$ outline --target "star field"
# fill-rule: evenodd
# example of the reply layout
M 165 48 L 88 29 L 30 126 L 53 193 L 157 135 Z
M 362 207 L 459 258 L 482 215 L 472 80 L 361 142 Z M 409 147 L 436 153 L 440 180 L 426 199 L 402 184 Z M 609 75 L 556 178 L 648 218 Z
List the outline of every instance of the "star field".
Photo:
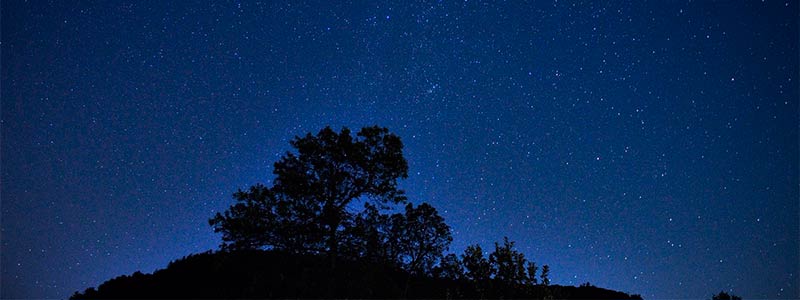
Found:
M 2 298 L 63 298 L 118 275 L 153 271 L 185 255 L 217 248 L 220 239 L 206 222 L 214 213 L 229 207 L 234 190 L 271 179 L 272 163 L 289 149 L 289 139 L 327 126 L 358 128 L 377 123 L 403 138 L 410 176 L 401 183 L 412 202 L 434 204 L 453 230 L 452 252 L 460 253 L 469 244 L 488 246 L 508 235 L 531 260 L 551 266 L 553 284 L 577 285 L 586 282 L 651 298 L 707 298 L 723 289 L 746 298 L 800 298 L 800 229 L 798 201 L 798 4 L 792 1 L 709 2 L 705 1 L 495 3 L 491 1 L 345 3 L 133 1 L 108 3 L 17 1 L 2 4 L 2 149 L 1 158 L 2 251 L 0 267 Z

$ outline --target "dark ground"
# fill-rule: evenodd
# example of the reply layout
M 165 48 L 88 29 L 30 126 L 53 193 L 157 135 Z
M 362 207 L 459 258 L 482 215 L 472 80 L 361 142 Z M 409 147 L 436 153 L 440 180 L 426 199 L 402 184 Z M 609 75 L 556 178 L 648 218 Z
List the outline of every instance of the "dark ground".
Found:
M 478 282 L 411 275 L 401 269 L 374 263 L 366 263 L 339 259 L 334 269 L 329 259 L 323 256 L 291 254 L 273 251 L 247 251 L 243 252 L 210 252 L 192 255 L 170 263 L 166 269 L 157 270 L 152 274 L 144 274 L 137 272 L 130 276 L 125 275 L 107 281 L 96 288 L 91 288 L 81 293 L 75 293 L 70 299 L 131 298 L 353 298 L 535 298 L 576 299 L 641 299 L 640 296 L 589 286 L 575 287 L 571 286 L 509 285 L 494 281 Z

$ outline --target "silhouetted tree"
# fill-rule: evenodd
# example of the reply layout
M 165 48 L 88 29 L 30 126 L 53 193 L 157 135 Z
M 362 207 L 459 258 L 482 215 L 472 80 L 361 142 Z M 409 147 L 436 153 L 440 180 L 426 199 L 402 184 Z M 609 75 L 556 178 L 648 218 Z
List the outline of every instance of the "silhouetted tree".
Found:
M 742 300 L 742 298 L 738 296 L 731 294 L 729 294 L 723 291 L 721 291 L 721 292 L 715 295 L 713 295 L 711 299 L 714 300 Z
M 471 245 L 466 248 L 462 257 L 462 261 L 466 272 L 465 274 L 468 279 L 475 281 L 484 281 L 489 279 L 492 275 L 494 271 L 491 264 L 484 256 L 483 251 L 479 245 Z
M 544 265 L 542 266 L 541 279 L 541 283 L 546 286 L 550 284 L 549 276 L 550 270 L 549 266 L 548 265 Z
M 73 295 L 72 299 L 95 298 L 312 298 L 503 298 L 642 299 L 638 296 L 586 286 L 576 287 L 549 286 L 549 266 L 544 264 L 540 276 L 543 286 L 536 286 L 537 265 L 525 258 L 506 237 L 486 259 L 480 245 L 469 245 L 459 259 L 456 254 L 442 255 L 452 241 L 451 230 L 433 206 L 423 203 L 418 206 L 408 203 L 402 213 L 382 214 L 381 210 L 406 201 L 403 191 L 397 188 L 397 178 L 406 178 L 408 166 L 403 156 L 401 140 L 384 128 L 366 126 L 354 138 L 346 127 L 338 133 L 327 127 L 316 134 L 296 137 L 291 142 L 297 153 L 287 152 L 274 166 L 275 181 L 271 188 L 258 184 L 233 194 L 236 204 L 208 221 L 215 231 L 222 234 L 222 250 L 246 250 L 210 252 L 188 256 L 150 274 L 135 273 L 130 276 L 119 276 L 98 286 Z M 722 292 L 712 300 L 741 300 Z M 363 210 L 354 209 L 354 203 L 363 203 Z M 338 256 L 345 256 L 340 265 L 335 263 Z M 257 250 L 269 247 L 272 251 Z
M 405 214 L 396 214 L 392 216 L 391 239 L 395 241 L 398 250 L 399 258 L 412 273 L 427 274 L 431 271 L 434 263 L 441 258 L 443 251 L 447 250 L 452 238 L 449 227 L 433 206 L 423 203 L 416 207 L 409 203 L 405 207 Z
M 262 185 L 256 185 L 251 187 L 249 192 L 240 190 L 232 195 L 238 202 L 223 213 L 217 213 L 209 222 L 216 232 L 221 232 L 223 241 L 221 248 L 226 249 L 253 249 L 276 243 L 270 239 L 269 234 L 275 231 L 269 228 L 277 224 L 277 217 L 274 210 L 277 205 L 277 201 L 269 190 Z
M 372 204 L 365 203 L 363 211 L 357 214 L 353 222 L 352 226 L 347 226 L 342 235 L 342 243 L 344 246 L 340 254 L 353 258 L 360 258 L 375 262 L 387 262 L 396 263 L 389 258 L 394 256 L 390 254 L 392 250 L 388 234 L 391 225 L 388 216 L 380 213 L 378 209 Z
M 456 255 L 451 253 L 445 256 L 441 259 L 439 267 L 437 268 L 439 277 L 448 279 L 457 280 L 464 278 L 464 269 L 463 265 L 459 259 Z
M 298 251 L 310 249 L 318 249 L 323 245 L 322 233 L 318 224 L 313 221 L 319 212 L 313 210 L 314 206 L 304 201 L 290 201 L 261 184 L 256 184 L 246 191 L 240 190 L 233 195 L 238 202 L 222 214 L 218 213 L 209 222 L 216 232 L 221 232 L 223 241 L 221 247 L 228 250 L 241 249 L 255 249 L 267 246 L 285 250 Z
M 239 202 L 223 214 L 218 214 L 209 221 L 216 231 L 223 233 L 223 248 L 256 248 L 269 246 L 297 251 L 328 252 L 336 256 L 342 239 L 340 235 L 347 227 L 354 225 L 353 214 L 347 211 L 347 205 L 355 199 L 365 199 L 378 204 L 401 203 L 406 200 L 403 191 L 397 188 L 397 178 L 407 178 L 407 163 L 402 154 L 402 143 L 396 135 L 389 133 L 388 129 L 375 126 L 362 128 L 354 139 L 348 129 L 344 128 L 338 133 L 327 126 L 316 135 L 308 134 L 304 137 L 296 137 L 290 142 L 296 153 L 287 152 L 274 166 L 275 181 L 270 189 L 258 185 L 247 192 L 239 192 L 235 197 Z
M 523 254 L 513 249 L 515 243 L 510 241 L 505 237 L 502 245 L 496 242 L 495 243 L 495 250 L 489 255 L 489 260 L 493 267 L 496 271 L 495 276 L 496 279 L 502 282 L 514 284 L 520 284 L 524 283 L 526 279 L 525 266 L 527 261 Z
M 531 261 L 532 262 L 528 262 L 527 267 L 527 284 L 534 285 L 538 284 L 537 271 L 538 273 L 538 267 L 536 263 Z

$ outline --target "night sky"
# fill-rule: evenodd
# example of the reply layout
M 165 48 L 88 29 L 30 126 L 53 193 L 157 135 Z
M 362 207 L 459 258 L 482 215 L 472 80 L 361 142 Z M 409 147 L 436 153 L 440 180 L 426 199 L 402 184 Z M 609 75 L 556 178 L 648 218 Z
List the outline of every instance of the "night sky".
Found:
M 233 203 L 232 192 L 259 182 L 270 183 L 273 162 L 290 149 L 289 139 L 327 126 L 358 128 L 377 123 L 402 137 L 411 175 L 401 183 L 413 203 L 433 203 L 453 229 L 452 251 L 459 253 L 469 244 L 479 243 L 487 248 L 507 235 L 529 259 L 551 266 L 553 283 L 571 285 L 586 282 L 651 298 L 706 298 L 724 289 L 745 298 L 800 298 L 798 175 L 798 1 L 766 1 L 538 2 L 534 4 L 470 1 L 371 3 L 275 3 L 162 1 L 79 3 L 83 1 L 2 1 L 2 255 L 2 298 L 62 298 L 111 278 L 139 270 L 149 273 L 184 255 L 218 248 L 220 240 L 206 220 Z

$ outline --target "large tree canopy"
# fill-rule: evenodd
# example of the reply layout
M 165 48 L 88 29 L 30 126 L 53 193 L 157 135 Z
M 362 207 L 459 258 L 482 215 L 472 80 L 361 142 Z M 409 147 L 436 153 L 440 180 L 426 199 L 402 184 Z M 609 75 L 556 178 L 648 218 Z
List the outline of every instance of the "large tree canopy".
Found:
M 337 257 L 346 257 L 398 266 L 418 275 L 434 275 L 452 279 L 466 279 L 484 283 L 490 280 L 513 285 L 537 283 L 536 273 L 538 267 L 513 248 L 514 243 L 505 238 L 503 244 L 495 243 L 495 249 L 487 259 L 479 245 L 468 246 L 461 258 L 453 254 L 443 256 L 452 241 L 450 228 L 434 207 L 424 202 L 418 205 L 407 203 L 403 191 L 398 188 L 398 179 L 407 177 L 408 165 L 402 154 L 403 145 L 398 137 L 379 127 L 365 127 L 354 138 L 346 127 L 338 133 L 327 127 L 315 135 L 309 134 L 290 141 L 295 152 L 287 152 L 274 166 L 275 178 L 271 187 L 259 184 L 235 193 L 234 197 L 237 202 L 224 212 L 218 213 L 209 221 L 216 232 L 222 233 L 222 248 L 226 250 L 271 248 L 293 252 L 330 254 L 334 266 Z M 540 277 L 543 284 L 548 284 L 549 267 L 544 265 Z M 395 209 L 393 214 L 383 212 L 391 208 Z M 404 210 L 398 206 L 405 202 Z
M 289 152 L 274 164 L 275 181 L 272 190 L 294 201 L 303 202 L 302 210 L 310 210 L 323 233 L 326 247 L 325 251 L 336 253 L 340 242 L 338 234 L 344 221 L 348 221 L 351 217 L 346 208 L 349 203 L 358 198 L 366 197 L 379 203 L 396 203 L 405 201 L 402 190 L 397 189 L 397 178 L 407 178 L 408 165 L 402 154 L 403 145 L 399 137 L 389 133 L 388 129 L 377 127 L 365 127 L 353 139 L 349 129 L 343 128 L 338 134 L 327 126 L 315 136 L 309 133 L 304 137 L 296 137 L 290 144 L 297 150 L 297 154 Z
M 223 234 L 223 249 L 256 248 L 274 248 L 298 252 L 327 253 L 390 261 L 418 271 L 429 271 L 452 240 L 449 228 L 433 207 L 424 203 L 416 207 L 408 203 L 404 214 L 381 214 L 380 209 L 407 202 L 403 191 L 398 188 L 398 179 L 407 177 L 408 165 L 402 154 L 403 145 L 399 137 L 380 127 L 365 127 L 354 138 L 346 127 L 337 133 L 327 126 L 317 134 L 297 137 L 290 142 L 296 152 L 287 152 L 274 166 L 275 179 L 272 187 L 257 185 L 233 195 L 238 202 L 223 213 L 219 213 L 209 221 L 216 231 Z M 352 209 L 353 200 L 364 201 L 364 209 L 359 212 Z

